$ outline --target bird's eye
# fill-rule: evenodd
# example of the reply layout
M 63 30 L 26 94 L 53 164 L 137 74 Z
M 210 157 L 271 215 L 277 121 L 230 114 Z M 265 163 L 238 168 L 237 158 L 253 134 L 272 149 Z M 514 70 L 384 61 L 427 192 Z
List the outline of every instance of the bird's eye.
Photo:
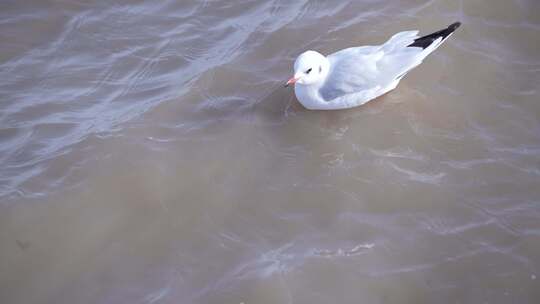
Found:
M 312 71 L 312 68 L 309 68 L 308 71 L 307 69 L 305 73 L 308 74 Z

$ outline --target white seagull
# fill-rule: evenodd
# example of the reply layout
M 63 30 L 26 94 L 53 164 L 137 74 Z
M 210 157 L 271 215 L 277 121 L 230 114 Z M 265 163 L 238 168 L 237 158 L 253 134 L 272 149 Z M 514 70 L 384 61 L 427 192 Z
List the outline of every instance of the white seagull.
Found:
M 302 105 L 309 109 L 320 110 L 347 109 L 361 105 L 394 89 L 402 78 L 447 39 L 462 23 L 456 22 L 444 29 L 422 37 L 418 37 L 418 31 L 405 31 L 396 34 L 383 44 L 378 46 L 365 46 L 348 48 L 325 56 L 315 51 L 309 50 L 301 54 L 296 60 L 294 66 L 294 76 L 287 81 L 286 85 L 295 84 L 295 95 Z

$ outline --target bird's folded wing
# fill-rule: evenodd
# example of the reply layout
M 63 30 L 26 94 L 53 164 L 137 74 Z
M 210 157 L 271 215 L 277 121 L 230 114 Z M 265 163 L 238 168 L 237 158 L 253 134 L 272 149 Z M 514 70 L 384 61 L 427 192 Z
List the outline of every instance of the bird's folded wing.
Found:
M 320 90 L 321 96 L 328 101 L 353 93 L 358 93 L 362 91 L 371 89 L 377 86 L 384 86 L 392 82 L 410 69 L 418 60 L 418 55 L 422 50 L 418 48 L 408 48 L 407 46 L 417 38 L 418 31 L 407 31 L 393 35 L 385 44 L 378 46 L 369 46 L 349 48 L 335 53 L 328 56 L 331 64 L 331 69 L 324 85 Z
M 333 99 L 325 103 L 322 103 L 315 106 L 311 109 L 325 110 L 329 110 L 346 109 L 355 107 L 363 104 L 379 96 L 381 90 L 381 86 L 376 86 L 369 89 L 363 90 L 359 92 L 347 94 Z

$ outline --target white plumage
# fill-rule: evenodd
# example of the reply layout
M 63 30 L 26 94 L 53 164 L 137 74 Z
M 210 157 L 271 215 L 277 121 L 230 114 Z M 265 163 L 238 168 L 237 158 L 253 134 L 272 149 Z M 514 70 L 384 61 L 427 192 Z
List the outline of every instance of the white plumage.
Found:
M 314 51 L 306 51 L 297 58 L 294 65 L 294 76 L 286 84 L 295 84 L 295 93 L 298 99 L 306 108 L 319 110 L 342 109 L 359 106 L 395 88 L 404 75 L 419 64 L 432 52 L 438 47 L 459 27 L 461 23 L 454 23 L 447 28 L 423 37 L 418 37 L 418 31 L 407 31 L 398 33 L 393 36 L 384 44 L 377 46 L 365 46 L 348 48 L 326 56 Z

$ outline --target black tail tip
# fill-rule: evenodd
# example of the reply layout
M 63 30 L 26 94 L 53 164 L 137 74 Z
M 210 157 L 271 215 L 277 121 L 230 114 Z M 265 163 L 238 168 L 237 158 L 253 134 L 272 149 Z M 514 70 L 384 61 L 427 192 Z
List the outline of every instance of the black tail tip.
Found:
M 453 32 L 454 31 L 461 26 L 461 22 L 456 22 L 448 26 L 448 29 Z

